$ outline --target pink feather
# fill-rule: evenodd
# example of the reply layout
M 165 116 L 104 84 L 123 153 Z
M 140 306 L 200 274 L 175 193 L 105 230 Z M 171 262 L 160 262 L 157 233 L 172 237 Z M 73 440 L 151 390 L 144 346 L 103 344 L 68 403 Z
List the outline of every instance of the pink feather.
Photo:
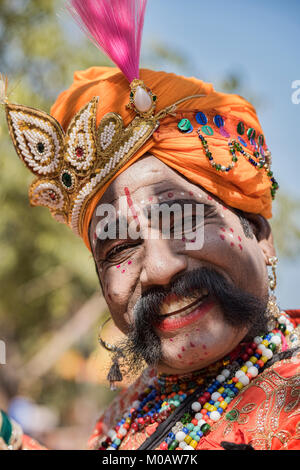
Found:
M 68 9 L 82 30 L 87 34 L 97 47 L 103 50 L 108 56 L 120 69 L 130 82 L 134 79 L 139 78 L 139 69 L 141 42 L 144 22 L 144 18 L 147 0 L 69 0 Z

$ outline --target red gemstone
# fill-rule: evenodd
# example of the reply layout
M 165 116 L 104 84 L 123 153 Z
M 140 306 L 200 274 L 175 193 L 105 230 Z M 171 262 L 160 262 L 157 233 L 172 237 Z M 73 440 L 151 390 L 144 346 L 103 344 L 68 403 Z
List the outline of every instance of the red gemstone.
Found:
M 80 147 L 77 147 L 75 151 L 76 152 L 76 156 L 78 159 L 82 158 L 84 154 L 84 150 Z
M 167 450 L 168 448 L 168 444 L 165 442 L 164 442 L 160 444 L 160 449 L 163 450 Z
M 138 424 L 134 422 L 133 424 L 132 422 L 131 428 L 132 430 L 137 431 L 138 429 Z
M 51 192 L 50 194 L 50 198 L 53 200 L 57 199 L 56 198 L 56 197 L 55 193 Z
M 201 396 L 200 398 L 199 396 L 198 402 L 202 405 L 204 405 L 206 403 L 207 399 L 203 396 Z

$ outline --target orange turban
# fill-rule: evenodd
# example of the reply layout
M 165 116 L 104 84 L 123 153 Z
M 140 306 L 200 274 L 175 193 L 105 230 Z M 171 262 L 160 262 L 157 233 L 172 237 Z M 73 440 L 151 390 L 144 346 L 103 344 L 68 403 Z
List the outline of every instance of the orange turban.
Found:
M 94 209 L 110 183 L 131 164 L 147 152 L 153 155 L 191 181 L 215 195 L 228 205 L 241 210 L 262 215 L 267 218 L 271 217 L 272 196 L 270 191 L 272 184 L 265 170 L 254 167 L 246 157 L 240 156 L 236 165 L 231 171 L 225 172 L 217 171 L 211 166 L 197 133 L 198 128 L 202 129 L 215 162 L 223 166 L 228 166 L 233 159 L 228 146 L 229 138 L 240 139 L 246 152 L 253 155 L 260 136 L 260 147 L 266 150 L 262 131 L 254 107 L 241 96 L 216 92 L 211 85 L 195 78 L 188 78 L 169 73 L 141 69 L 140 78 L 157 96 L 157 112 L 181 99 L 191 95 L 202 94 L 207 96 L 184 102 L 178 106 L 175 117 L 167 117 L 161 121 L 160 127 L 144 145 L 94 196 L 88 203 L 82 224 L 82 237 L 89 249 L 88 228 Z M 106 113 L 113 112 L 120 114 L 126 126 L 133 120 L 134 112 L 125 108 L 129 101 L 129 83 L 119 69 L 112 67 L 93 67 L 85 71 L 75 72 L 74 82 L 69 89 L 62 93 L 52 107 L 51 113 L 66 130 L 73 116 L 90 100 L 95 96 L 99 96 L 97 115 L 97 126 Z M 180 132 L 177 125 L 181 118 L 188 118 L 194 130 L 188 134 Z M 254 138 L 251 142 L 247 133 L 249 129 L 255 131 Z M 222 126 L 214 119 L 215 115 L 223 118 Z M 208 124 L 203 127 L 206 118 Z M 199 114 L 204 121 L 199 120 Z

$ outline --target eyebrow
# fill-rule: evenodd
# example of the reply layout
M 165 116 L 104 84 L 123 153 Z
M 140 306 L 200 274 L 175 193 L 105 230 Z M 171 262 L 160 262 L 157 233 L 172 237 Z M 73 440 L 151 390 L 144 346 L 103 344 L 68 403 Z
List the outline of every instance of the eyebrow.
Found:
M 153 205 L 159 208 L 166 205 L 170 207 L 177 204 L 184 209 L 185 204 L 200 205 L 200 204 L 204 206 L 204 211 L 212 208 L 212 204 L 208 204 L 204 202 L 200 202 L 194 199 L 188 199 L 180 198 L 182 199 L 177 199 L 162 201 L 155 203 L 149 204 L 143 208 L 144 214 L 147 216 L 148 220 L 151 218 Z M 120 218 L 118 215 L 116 218 L 116 233 L 118 233 Z M 106 238 L 105 240 L 101 240 L 101 246 L 103 247 L 111 240 Z M 95 247 L 95 252 L 99 245 L 100 241 L 98 237 Z M 103 227 L 103 231 L 106 231 L 108 227 L 108 223 Z M 128 220 L 126 220 L 127 230 L 129 225 Z M 130 217 L 134 218 L 133 216 Z
M 168 207 L 172 207 L 172 206 L 178 204 L 181 208 L 185 208 L 183 207 L 188 204 L 197 205 L 202 205 L 204 206 L 204 210 L 212 207 L 210 206 L 212 205 L 202 202 L 200 202 L 194 199 L 186 199 L 180 198 L 182 199 L 177 199 L 165 201 L 163 201 L 156 203 L 147 205 L 144 209 L 147 212 L 148 220 L 151 216 L 151 208 L 154 206 L 158 206 L 158 209 L 159 207 L 167 205 Z

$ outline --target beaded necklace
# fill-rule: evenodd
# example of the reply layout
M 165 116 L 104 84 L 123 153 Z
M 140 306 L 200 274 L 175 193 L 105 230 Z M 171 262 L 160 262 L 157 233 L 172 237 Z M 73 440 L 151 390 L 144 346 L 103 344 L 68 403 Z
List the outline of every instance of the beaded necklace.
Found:
M 167 436 L 159 446 L 160 450 L 197 450 L 201 438 L 209 433 L 213 424 L 219 420 L 230 403 L 244 387 L 248 385 L 259 373 L 281 344 L 286 344 L 285 336 L 293 332 L 294 328 L 285 312 L 281 312 L 276 329 L 264 335 L 255 337 L 252 342 L 241 344 L 228 356 L 203 370 L 196 373 L 183 376 L 168 376 L 161 374 L 155 379 L 154 383 L 148 386 L 123 416 L 114 428 L 109 430 L 106 438 L 101 443 L 99 450 L 117 450 L 128 433 L 134 434 L 155 423 L 159 424 L 166 420 L 199 386 L 203 386 L 203 393 L 191 404 L 190 408 L 174 426 Z

